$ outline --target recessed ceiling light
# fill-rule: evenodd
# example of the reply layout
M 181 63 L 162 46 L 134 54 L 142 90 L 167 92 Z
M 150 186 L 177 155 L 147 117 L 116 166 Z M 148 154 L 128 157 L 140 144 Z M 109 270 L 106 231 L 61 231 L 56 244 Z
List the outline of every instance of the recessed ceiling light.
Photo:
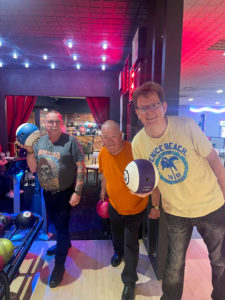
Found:
M 47 111 L 48 111 L 48 108 L 45 108 L 42 110 Z
M 223 56 L 225 56 L 225 52 L 224 51 Z
M 51 63 L 51 69 L 55 69 L 55 64 L 53 63 Z
M 76 64 L 76 68 L 79 69 L 80 69 L 80 64 Z
M 73 60 L 76 61 L 77 60 L 77 56 L 75 55 L 73 55 Z
M 108 43 L 104 42 L 102 47 L 104 48 L 102 49 L 107 49 L 107 44 Z
M 102 57 L 102 61 L 105 62 L 106 60 L 106 56 L 104 54 Z
M 220 102 L 218 101 L 214 102 L 217 104 L 220 104 Z
M 48 57 L 45 53 L 43 56 L 44 61 L 45 60 L 49 59 L 48 58 Z
M 104 65 L 102 65 L 101 69 L 104 71 L 106 68 L 106 66 Z
M 73 45 L 72 41 L 68 41 L 68 47 L 71 48 L 73 47 Z
M 3 66 L 3 63 L 1 61 L 0 63 L 0 68 L 4 67 Z
M 223 93 L 223 89 L 219 89 L 218 88 L 217 93 Z
M 24 66 L 25 64 L 25 68 L 29 68 L 29 63 L 27 62 L 25 62 Z
M 194 100 L 194 98 L 189 98 L 188 101 L 190 101 L 190 102 Z
M 17 59 L 18 56 L 17 53 L 14 52 L 13 54 L 13 58 L 16 59 Z
M 0 48 L 2 45 L 2 41 L 0 39 Z

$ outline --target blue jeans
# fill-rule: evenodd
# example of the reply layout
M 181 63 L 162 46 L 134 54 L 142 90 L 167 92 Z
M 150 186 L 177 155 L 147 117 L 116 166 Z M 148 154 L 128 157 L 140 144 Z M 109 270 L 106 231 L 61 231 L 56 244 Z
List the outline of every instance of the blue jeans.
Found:
M 133 215 L 122 215 L 118 214 L 116 210 L 109 203 L 109 211 L 111 228 L 114 251 L 117 255 L 124 258 L 125 265 L 121 275 L 122 280 L 124 284 L 134 285 L 138 278 L 136 270 L 138 262 L 139 250 L 139 243 L 138 238 L 141 224 L 145 214 L 145 210 L 140 213 Z
M 54 225 L 56 230 L 57 238 L 57 246 L 55 258 L 55 264 L 64 264 L 67 256 L 68 250 L 71 244 L 70 240 L 69 225 L 70 218 L 71 212 L 71 206 L 69 203 L 69 201 L 74 189 L 69 189 L 53 194 L 47 191 L 43 191 L 45 202 L 47 215 L 50 220 Z
M 196 226 L 198 231 L 201 235 L 207 247 L 209 253 L 209 257 L 212 269 L 212 278 L 213 290 L 211 296 L 213 300 L 225 300 L 225 204 L 221 208 L 205 216 L 196 218 L 189 218 L 179 217 L 167 214 L 165 215 L 168 226 L 168 253 L 163 277 L 162 286 L 163 294 L 160 300 L 180 300 L 182 296 L 183 288 L 185 261 L 186 252 L 191 238 L 193 227 Z

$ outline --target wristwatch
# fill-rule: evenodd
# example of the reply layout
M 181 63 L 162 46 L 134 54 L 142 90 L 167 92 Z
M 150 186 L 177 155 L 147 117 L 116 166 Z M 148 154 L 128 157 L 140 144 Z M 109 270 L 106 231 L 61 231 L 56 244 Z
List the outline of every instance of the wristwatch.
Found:
M 159 206 L 153 206 L 154 209 L 159 210 Z
M 74 190 L 74 194 L 75 193 L 79 196 L 81 196 L 81 192 L 79 191 Z

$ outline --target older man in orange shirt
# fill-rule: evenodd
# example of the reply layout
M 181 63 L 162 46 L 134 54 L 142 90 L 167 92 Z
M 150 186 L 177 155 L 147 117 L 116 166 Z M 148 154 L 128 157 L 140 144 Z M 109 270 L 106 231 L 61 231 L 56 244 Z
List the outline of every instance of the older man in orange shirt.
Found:
M 102 126 L 101 134 L 104 146 L 101 150 L 99 156 L 99 169 L 102 174 L 102 185 L 100 197 L 103 201 L 107 193 L 109 197 L 109 211 L 112 235 L 112 239 L 114 250 L 114 254 L 111 260 L 111 265 L 114 267 L 118 266 L 124 257 L 125 265 L 121 275 L 124 285 L 124 289 L 122 295 L 122 300 L 131 300 L 135 298 L 135 283 L 138 279 L 136 270 L 138 261 L 139 249 L 138 237 L 142 221 L 145 214 L 148 198 L 142 198 L 130 192 L 125 183 L 123 177 L 124 170 L 128 163 L 133 160 L 131 145 L 128 141 L 124 141 L 118 124 L 111 120 L 107 120 Z

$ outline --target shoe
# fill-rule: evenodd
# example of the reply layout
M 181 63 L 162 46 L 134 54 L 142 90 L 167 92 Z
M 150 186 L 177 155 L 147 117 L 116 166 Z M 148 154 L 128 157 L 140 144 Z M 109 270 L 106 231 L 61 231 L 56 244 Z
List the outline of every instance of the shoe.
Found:
M 47 255 L 51 256 L 56 254 L 56 252 L 57 246 L 55 245 L 51 247 L 47 250 Z M 68 249 L 71 248 L 72 244 L 71 246 L 71 242 L 70 245 Z
M 58 286 L 61 282 L 63 280 L 63 276 L 65 269 L 64 264 L 61 265 L 57 264 L 59 265 L 55 265 L 54 269 L 51 275 L 49 283 L 50 288 L 54 288 Z
M 122 261 L 123 257 L 118 256 L 115 252 L 111 259 L 111 264 L 113 267 L 117 267 Z
M 135 298 L 135 285 L 126 285 L 125 283 L 124 288 L 122 294 L 122 300 L 134 300 Z

